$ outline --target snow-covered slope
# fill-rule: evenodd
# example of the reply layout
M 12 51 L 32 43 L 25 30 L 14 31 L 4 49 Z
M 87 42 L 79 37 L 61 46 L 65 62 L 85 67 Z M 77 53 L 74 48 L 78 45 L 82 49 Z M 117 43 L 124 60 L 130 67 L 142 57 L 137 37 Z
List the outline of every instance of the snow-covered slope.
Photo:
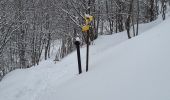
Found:
M 10 73 L 0 82 L 0 100 L 170 100 L 170 45 L 169 47 L 170 39 L 170 29 L 169 27 L 170 19 L 167 20 L 158 25 L 139 36 L 123 42 L 127 37 L 125 32 L 110 36 L 102 36 L 96 41 L 94 45 L 90 47 L 90 67 L 89 72 L 86 73 L 85 71 L 80 75 L 77 74 L 77 64 L 76 51 L 61 61 L 56 64 L 50 61 L 42 62 L 39 66 L 23 70 L 17 70 Z M 81 48 L 83 67 L 85 67 L 85 48 Z M 115 45 L 119 43 L 119 45 Z
M 142 35 L 136 38 L 134 38 L 119 45 L 119 46 L 107 48 L 105 51 L 97 55 L 93 56 L 96 61 L 97 62 L 91 65 L 94 69 L 92 69 L 87 73 L 73 79 L 64 84 L 59 87 L 54 87 L 50 89 L 53 91 L 47 91 L 42 93 L 38 99 L 41 100 L 46 100 L 48 99 L 53 100 L 57 99 L 62 100 L 117 100 L 170 100 L 170 85 L 169 87 L 170 81 L 170 45 L 169 47 L 170 39 L 170 31 L 169 27 L 170 19 L 166 20 L 168 21 L 162 23 L 151 30 L 147 31 Z

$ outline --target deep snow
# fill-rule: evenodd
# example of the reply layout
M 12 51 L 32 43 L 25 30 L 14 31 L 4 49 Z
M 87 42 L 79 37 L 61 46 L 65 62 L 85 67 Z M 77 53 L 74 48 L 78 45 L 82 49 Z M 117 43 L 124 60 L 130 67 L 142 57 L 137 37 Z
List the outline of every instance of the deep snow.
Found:
M 157 21 L 147 24 L 140 25 L 140 32 L 145 32 L 137 37 L 127 40 L 126 32 L 105 36 L 101 36 L 95 41 L 95 45 L 90 46 L 90 67 L 89 72 L 86 73 L 83 67 L 83 74 L 78 75 L 77 60 L 76 52 L 74 52 L 55 65 L 52 60 L 41 62 L 39 66 L 33 67 L 28 69 L 16 70 L 6 75 L 0 84 L 0 100 L 170 100 L 170 52 L 170 45 L 169 47 L 170 39 L 170 27 L 169 29 L 170 18 L 161 23 L 159 18 Z M 85 68 L 85 52 L 86 48 L 85 47 L 81 49 L 82 64 Z M 160 23 L 159 25 L 156 24 Z

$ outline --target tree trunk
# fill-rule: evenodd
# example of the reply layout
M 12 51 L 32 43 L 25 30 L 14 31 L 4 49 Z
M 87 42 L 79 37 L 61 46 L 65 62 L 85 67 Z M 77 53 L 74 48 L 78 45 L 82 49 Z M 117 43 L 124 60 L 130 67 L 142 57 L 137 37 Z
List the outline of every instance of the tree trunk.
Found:
M 126 30 L 127 30 L 128 39 L 132 38 L 131 37 L 130 31 L 131 25 L 131 18 L 132 14 L 131 16 L 133 9 L 132 11 L 133 5 L 133 0 L 131 0 L 128 14 L 129 14 L 127 19 L 125 23 Z

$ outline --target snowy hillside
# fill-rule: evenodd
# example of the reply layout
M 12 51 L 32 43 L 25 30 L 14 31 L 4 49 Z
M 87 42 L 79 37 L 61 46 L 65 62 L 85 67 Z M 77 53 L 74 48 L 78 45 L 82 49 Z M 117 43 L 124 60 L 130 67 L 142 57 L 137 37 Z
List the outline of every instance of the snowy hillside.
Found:
M 39 66 L 33 68 L 18 70 L 16 70 L 6 75 L 0 84 L 0 100 L 170 100 L 170 45 L 169 47 L 170 39 L 170 29 L 169 27 L 170 19 L 163 22 L 149 30 L 137 37 L 127 40 L 126 32 L 124 32 L 110 36 L 103 36 L 99 37 L 99 39 L 95 41 L 95 45 L 90 46 L 90 66 L 89 72 L 86 73 L 83 67 L 83 74 L 78 75 L 77 60 L 76 52 L 73 53 L 62 60 L 62 61 L 55 64 L 50 60 L 42 62 Z M 82 64 L 85 68 L 85 49 L 87 48 L 82 48 L 81 50 Z M 146 25 L 142 25 L 141 29 L 145 29 L 150 26 L 160 22 L 158 21 Z

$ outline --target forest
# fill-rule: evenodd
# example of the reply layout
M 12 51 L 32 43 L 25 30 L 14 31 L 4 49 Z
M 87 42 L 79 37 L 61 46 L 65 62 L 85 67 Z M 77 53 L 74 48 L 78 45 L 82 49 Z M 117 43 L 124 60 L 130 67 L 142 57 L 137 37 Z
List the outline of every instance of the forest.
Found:
M 49 59 L 52 55 L 50 54 L 52 45 L 57 45 L 60 47 L 56 51 L 56 53 L 54 61 L 58 61 L 66 56 L 76 49 L 74 43 L 76 37 L 80 38 L 82 42 L 81 44 L 83 47 L 87 42 L 87 36 L 86 32 L 82 32 L 82 26 L 85 24 L 84 17 L 87 14 L 93 16 L 93 21 L 89 24 L 91 25 L 90 36 L 90 41 L 97 39 L 99 35 L 105 35 L 118 34 L 119 32 L 126 31 L 127 33 L 127 38 L 130 39 L 138 35 L 139 24 L 144 23 L 148 23 L 153 21 L 157 19 L 159 15 L 162 17 L 162 21 L 166 19 L 166 14 L 167 6 L 170 6 L 170 0 L 0 0 L 0 80 L 8 73 L 16 69 L 20 69 L 29 68 L 37 65 L 43 60 Z M 61 44 L 55 44 L 57 40 Z

